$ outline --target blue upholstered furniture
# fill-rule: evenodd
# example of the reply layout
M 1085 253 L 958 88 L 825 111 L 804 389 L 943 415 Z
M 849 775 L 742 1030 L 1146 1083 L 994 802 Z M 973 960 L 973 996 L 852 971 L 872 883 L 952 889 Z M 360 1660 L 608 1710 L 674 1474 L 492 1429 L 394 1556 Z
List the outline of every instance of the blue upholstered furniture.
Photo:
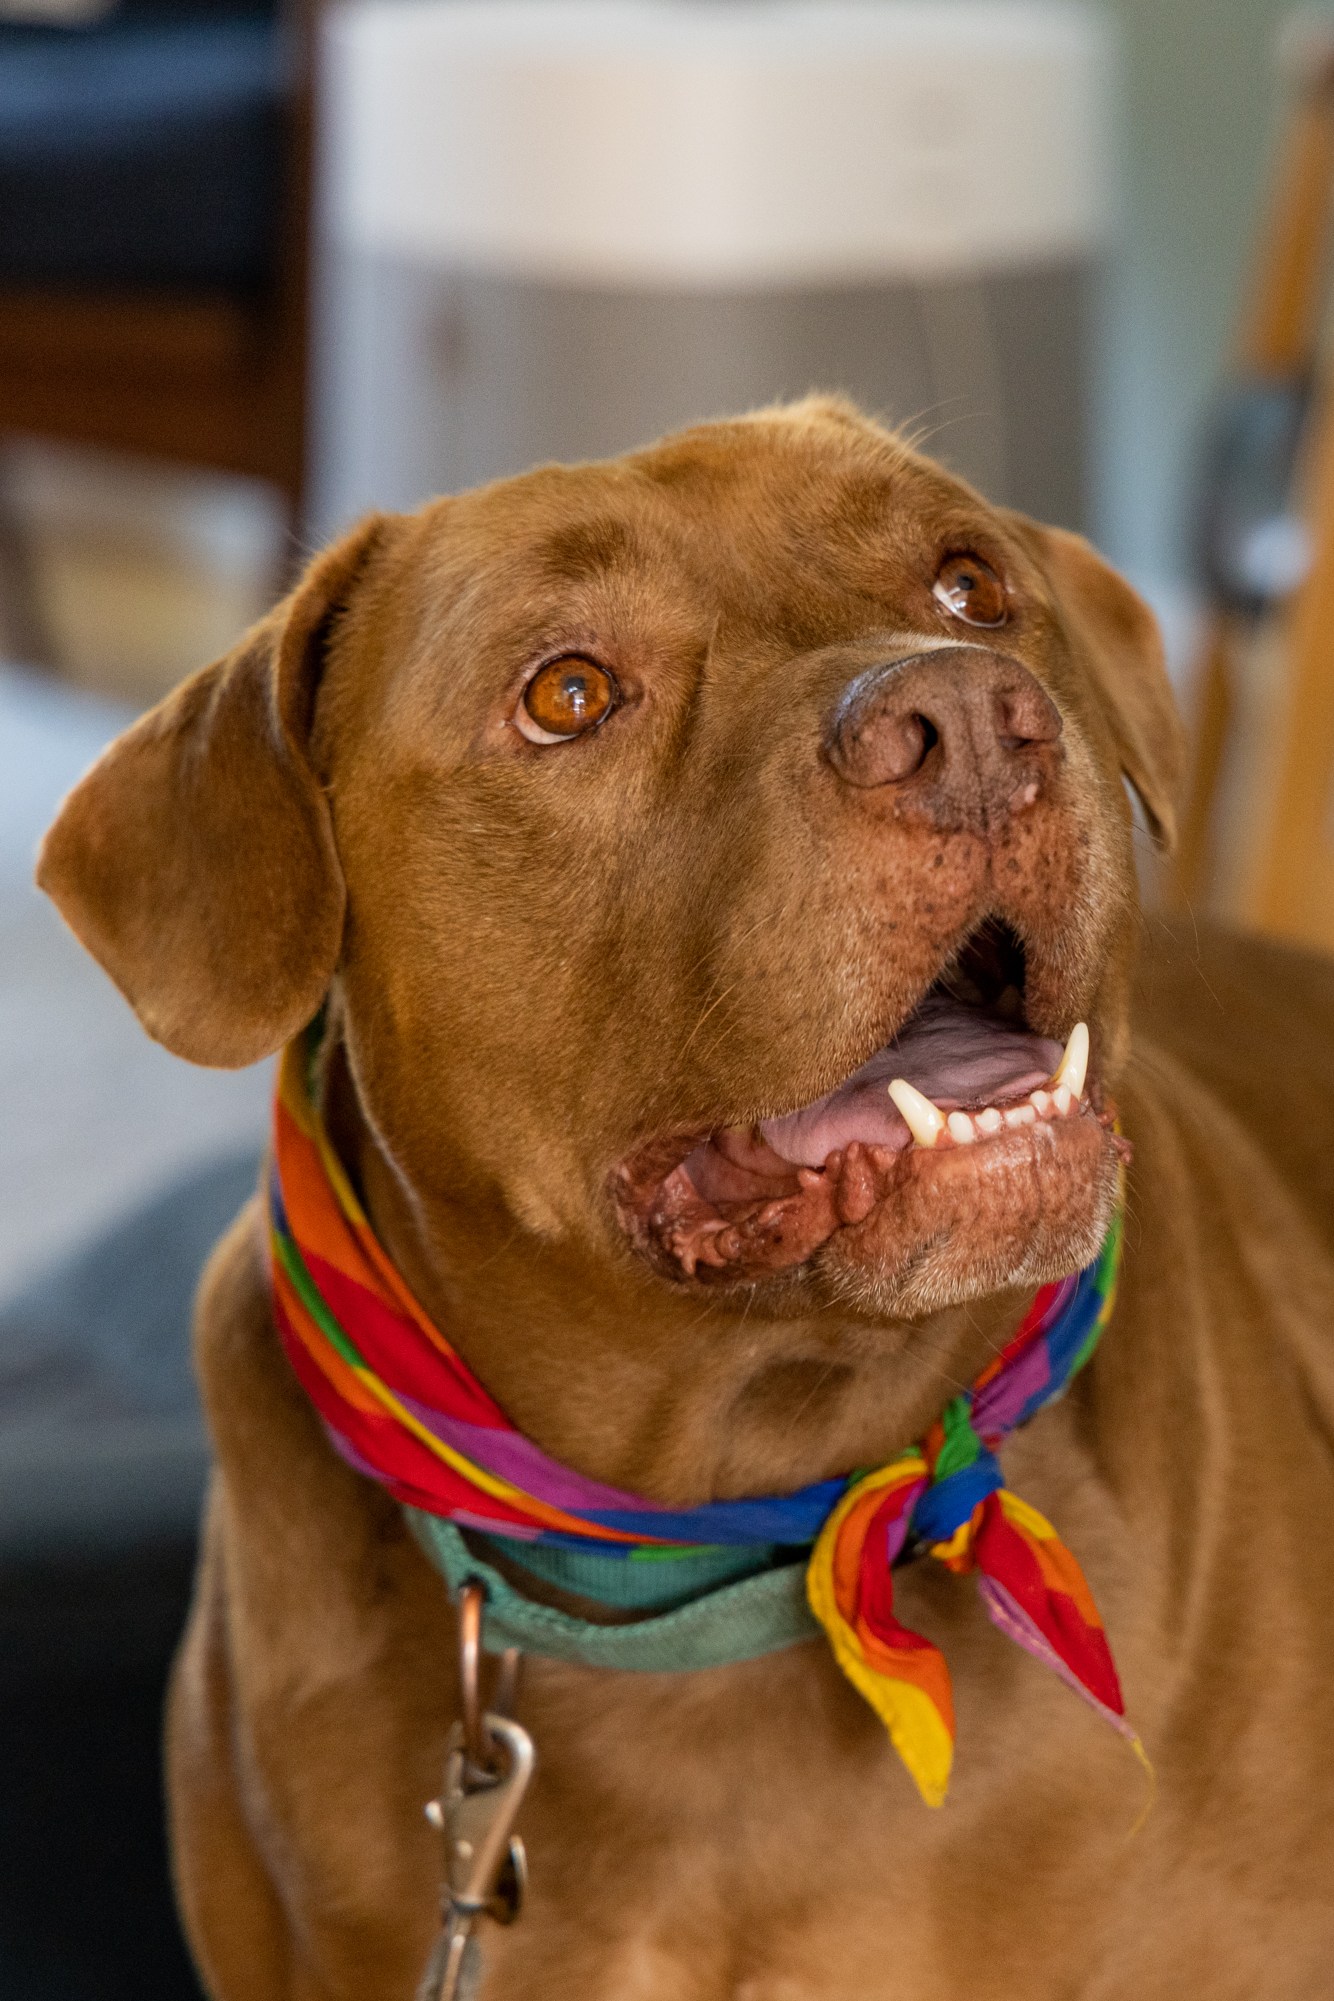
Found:
M 115 0 L 108 13 L 77 26 L 0 21 L 0 427 L 264 477 L 279 487 L 299 520 L 304 467 L 306 264 L 310 34 L 315 0 Z
M 105 18 L 85 27 L 0 25 L 0 286 L 207 287 L 254 293 L 272 281 L 278 247 L 284 164 L 285 108 L 290 81 L 290 49 L 272 7 L 166 8 L 128 0 Z

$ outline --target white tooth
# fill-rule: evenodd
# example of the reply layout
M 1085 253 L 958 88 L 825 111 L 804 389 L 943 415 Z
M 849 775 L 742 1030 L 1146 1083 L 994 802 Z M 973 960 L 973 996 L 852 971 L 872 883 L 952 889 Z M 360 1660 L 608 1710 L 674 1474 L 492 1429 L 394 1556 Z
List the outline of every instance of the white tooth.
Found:
M 1057 1112 L 1063 1116 L 1068 1116 L 1077 1102 L 1075 1095 L 1066 1084 L 1062 1083 L 1057 1085 L 1052 1094 L 1053 1099 Z
M 1002 1129 L 1003 1121 L 1001 1112 L 997 1108 L 989 1107 L 976 1114 L 974 1122 L 979 1130 L 986 1134 L 994 1134 Z
M 1036 1121 L 1037 1114 L 1032 1105 L 1026 1102 L 1018 1106 L 1007 1110 L 1004 1114 L 1005 1123 L 1013 1129 Z
M 1053 1081 L 1054 1086 L 1066 1085 L 1076 1099 L 1081 1098 L 1086 1080 L 1090 1046 L 1089 1030 L 1085 1023 L 1079 1022 L 1073 1028 Z
M 949 1114 L 947 1122 L 948 1131 L 957 1144 L 964 1145 L 972 1144 L 977 1137 L 971 1118 L 963 1112 L 955 1111 Z
M 888 1086 L 889 1095 L 908 1127 L 916 1144 L 926 1149 L 934 1148 L 947 1127 L 945 1117 L 929 1098 L 903 1079 L 893 1079 Z
M 1050 1093 L 1040 1088 L 1029 1093 L 1029 1101 L 1040 1115 L 1045 1115 L 1051 1108 L 1053 1102 Z

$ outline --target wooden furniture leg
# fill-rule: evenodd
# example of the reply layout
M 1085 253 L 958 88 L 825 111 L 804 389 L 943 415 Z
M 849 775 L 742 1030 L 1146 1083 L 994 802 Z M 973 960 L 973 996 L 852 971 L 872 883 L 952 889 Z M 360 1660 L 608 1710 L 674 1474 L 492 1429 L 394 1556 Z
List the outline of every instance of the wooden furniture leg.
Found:
M 1314 552 L 1312 567 L 1286 617 L 1287 684 L 1277 728 L 1273 786 L 1267 787 L 1263 815 L 1251 838 L 1252 860 L 1238 913 L 1244 921 L 1271 933 L 1334 951 L 1334 616 L 1334 392 L 1323 395 L 1316 419 L 1312 453 L 1311 510 Z
M 1313 34 L 1303 54 L 1300 96 L 1282 150 L 1277 177 L 1260 236 L 1260 252 L 1234 347 L 1232 375 L 1242 381 L 1302 381 L 1314 368 L 1324 310 L 1334 178 L 1334 40 Z M 1193 757 L 1182 821 L 1182 836 L 1168 899 L 1178 907 L 1206 900 L 1213 885 L 1215 859 L 1214 816 L 1235 710 L 1237 614 L 1215 606 L 1197 659 L 1188 706 L 1193 734 Z

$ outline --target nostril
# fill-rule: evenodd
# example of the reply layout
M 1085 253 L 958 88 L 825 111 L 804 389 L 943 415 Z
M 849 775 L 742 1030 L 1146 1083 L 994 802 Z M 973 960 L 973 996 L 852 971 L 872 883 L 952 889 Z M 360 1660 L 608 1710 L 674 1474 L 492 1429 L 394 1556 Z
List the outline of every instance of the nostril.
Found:
M 843 778 L 854 785 L 871 787 L 901 783 L 917 775 L 940 740 L 940 730 L 926 715 L 910 710 L 897 712 L 889 707 L 879 707 L 849 726 L 846 722 L 836 734 L 830 755 Z
M 903 782 L 920 771 L 939 738 L 939 732 L 927 716 L 915 712 L 897 717 L 883 717 L 879 727 L 877 780 L 881 783 Z
M 1031 744 L 1057 742 L 1062 732 L 1062 719 L 1054 704 L 1034 680 L 995 690 L 993 716 L 996 738 L 1001 748 L 1008 752 L 1016 752 Z
M 940 732 L 928 717 L 919 713 L 912 717 L 912 721 L 920 732 L 921 744 L 919 764 L 925 761 L 930 752 L 940 742 Z

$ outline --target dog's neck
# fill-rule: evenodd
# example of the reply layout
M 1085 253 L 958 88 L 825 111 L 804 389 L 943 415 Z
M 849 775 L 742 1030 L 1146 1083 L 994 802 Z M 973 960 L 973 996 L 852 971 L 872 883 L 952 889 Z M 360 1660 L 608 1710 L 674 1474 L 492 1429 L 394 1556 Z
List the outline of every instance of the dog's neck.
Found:
M 880 1321 L 834 1301 L 813 1313 L 749 1292 L 707 1295 L 673 1287 L 596 1241 L 554 1243 L 536 1238 L 498 1199 L 460 1199 L 433 1193 L 393 1136 L 383 1134 L 355 1084 L 344 1045 L 335 1032 L 327 1047 L 324 1106 L 330 1136 L 363 1201 L 376 1234 L 415 1295 L 522 1432 L 559 1461 L 599 1479 L 672 1504 L 787 1490 L 890 1457 L 920 1435 L 1019 1324 L 1031 1294 L 1003 1292 L 912 1322 Z

